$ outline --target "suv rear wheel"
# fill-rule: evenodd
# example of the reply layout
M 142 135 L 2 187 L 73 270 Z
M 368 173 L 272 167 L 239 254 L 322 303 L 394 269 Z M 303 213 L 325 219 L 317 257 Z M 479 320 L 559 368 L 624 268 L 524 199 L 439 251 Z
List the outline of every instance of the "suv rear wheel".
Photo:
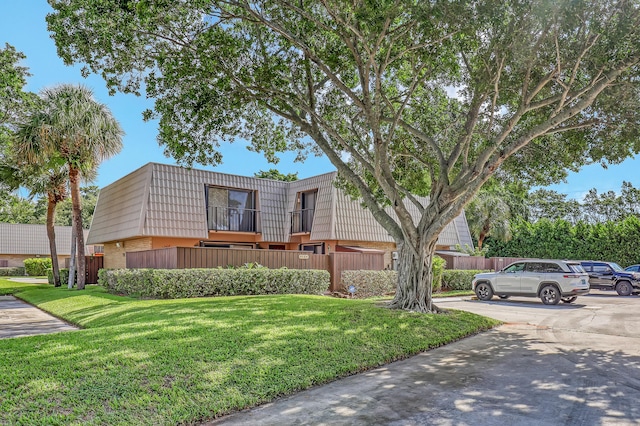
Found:
M 554 305 L 558 304 L 561 298 L 560 292 L 558 290 L 554 285 L 545 285 L 540 292 L 540 297 L 542 301 L 545 305 Z
M 488 283 L 482 283 L 476 284 L 475 292 L 478 298 L 479 299 L 485 301 L 491 300 L 493 296 L 493 291 L 491 287 Z
M 619 281 L 617 285 L 616 286 L 616 290 L 619 296 L 628 296 L 632 294 L 633 289 L 631 285 L 628 281 Z
M 565 297 L 560 300 L 565 303 L 571 303 L 577 300 L 577 296 L 571 296 L 569 297 Z

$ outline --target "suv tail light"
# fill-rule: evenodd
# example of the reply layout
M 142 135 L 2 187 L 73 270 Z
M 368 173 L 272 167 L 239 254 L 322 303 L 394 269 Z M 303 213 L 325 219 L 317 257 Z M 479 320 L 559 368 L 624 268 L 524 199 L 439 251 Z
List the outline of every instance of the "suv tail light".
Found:
M 582 276 L 578 274 L 566 274 L 562 276 L 565 278 L 579 278 Z

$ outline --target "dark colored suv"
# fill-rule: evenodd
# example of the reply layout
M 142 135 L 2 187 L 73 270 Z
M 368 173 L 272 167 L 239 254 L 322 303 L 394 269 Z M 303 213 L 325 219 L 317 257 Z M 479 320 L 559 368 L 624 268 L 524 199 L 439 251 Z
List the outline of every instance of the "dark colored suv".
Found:
M 590 289 L 611 290 L 616 290 L 619 295 L 624 296 L 628 296 L 635 292 L 640 291 L 640 273 L 627 271 L 614 262 L 594 261 L 580 261 L 583 267 L 589 276 Z

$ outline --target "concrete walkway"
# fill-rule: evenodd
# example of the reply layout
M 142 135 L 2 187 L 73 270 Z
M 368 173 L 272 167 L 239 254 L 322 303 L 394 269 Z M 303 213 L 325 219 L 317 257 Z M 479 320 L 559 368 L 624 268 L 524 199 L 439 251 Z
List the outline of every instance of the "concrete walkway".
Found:
M 66 331 L 76 330 L 78 329 L 44 312 L 37 308 L 11 296 L 0 296 L 0 338 L 10 338 L 44 334 Z

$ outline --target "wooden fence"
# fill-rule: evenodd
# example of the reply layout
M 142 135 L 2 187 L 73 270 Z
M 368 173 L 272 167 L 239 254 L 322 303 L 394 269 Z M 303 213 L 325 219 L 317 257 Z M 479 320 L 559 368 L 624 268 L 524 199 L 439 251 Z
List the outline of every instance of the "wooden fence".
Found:
M 85 280 L 86 284 L 96 284 L 98 281 L 98 270 L 103 268 L 103 260 L 104 260 L 102 256 L 86 256 L 85 259 L 86 263 L 85 276 Z M 70 258 L 65 258 L 65 268 L 69 268 Z
M 518 261 L 523 260 L 526 258 L 504 257 L 493 257 L 489 259 L 490 263 L 488 269 L 494 270 L 498 270 L 502 269 L 512 263 Z
M 382 270 L 384 266 L 384 253 L 332 253 L 328 255 L 314 254 L 306 251 L 239 249 L 191 247 L 171 247 L 160 249 L 126 253 L 126 268 L 135 268 L 177 269 L 196 268 L 211 268 L 233 266 L 237 267 L 249 263 L 255 262 L 270 268 L 286 267 L 292 269 L 307 269 L 326 270 L 330 272 L 331 279 L 329 291 L 334 291 L 339 288 L 342 271 L 347 270 Z
M 468 270 L 472 269 L 479 270 L 499 270 L 512 263 L 523 259 L 524 258 L 506 257 L 497 257 L 487 258 L 475 256 L 456 256 L 444 254 L 437 255 L 441 257 L 447 262 L 446 269 Z
M 335 291 L 340 290 L 342 272 L 352 270 L 384 270 L 384 253 L 365 253 L 343 252 L 335 252 L 328 255 L 329 259 L 328 269 L 331 275 L 331 285 L 330 290 Z

